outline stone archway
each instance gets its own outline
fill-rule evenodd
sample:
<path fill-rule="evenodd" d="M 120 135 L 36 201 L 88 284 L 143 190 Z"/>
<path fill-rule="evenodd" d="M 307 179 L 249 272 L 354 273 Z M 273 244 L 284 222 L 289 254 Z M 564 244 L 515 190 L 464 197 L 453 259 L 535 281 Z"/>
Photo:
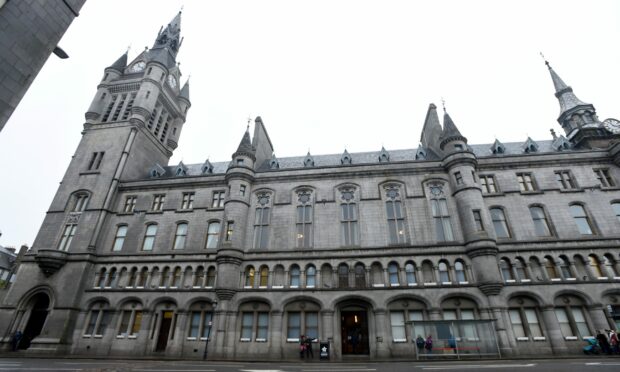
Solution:
<path fill-rule="evenodd" d="M 370 342 L 371 337 L 370 332 L 371 314 L 372 306 L 363 300 L 355 300 L 351 299 L 340 303 L 338 307 L 339 311 L 340 348 L 342 356 L 370 356 L 371 347 Z"/>
<path fill-rule="evenodd" d="M 48 315 L 49 311 L 50 299 L 48 295 L 42 292 L 33 296 L 30 300 L 27 307 L 30 313 L 28 320 L 23 330 L 23 335 L 18 347 L 21 349 L 28 349 L 30 346 L 33 339 L 40 335 Z"/>

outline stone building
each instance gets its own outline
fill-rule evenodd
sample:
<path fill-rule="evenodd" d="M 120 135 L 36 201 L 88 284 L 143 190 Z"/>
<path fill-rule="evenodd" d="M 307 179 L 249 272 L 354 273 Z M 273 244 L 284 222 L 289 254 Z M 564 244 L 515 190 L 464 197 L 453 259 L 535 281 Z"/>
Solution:
<path fill-rule="evenodd" d="M 201 358 L 208 336 L 209 359 L 297 359 L 301 334 L 331 343 L 331 358 L 410 358 L 415 352 L 413 337 L 430 331 L 437 355 L 452 353 L 451 342 L 459 342 L 475 355 L 483 338 L 493 340 L 503 355 L 551 355 L 580 352 L 584 337 L 615 326 L 614 314 L 620 297 L 620 130 L 617 120 L 599 121 L 594 106 L 581 101 L 549 66 L 560 108 L 559 122 L 565 133 L 548 140 L 527 139 L 520 143 L 470 144 L 446 112 L 441 125 L 435 104 L 429 105 L 418 149 L 372 152 L 278 158 L 260 116 L 255 119 L 252 137 L 248 127 L 230 161 L 167 165 L 180 137 L 190 105 L 189 83 L 182 84 L 176 56 L 180 43 L 180 13 L 158 35 L 153 46 L 128 63 L 126 53 L 106 69 L 85 119 L 83 136 L 31 250 L 26 255 L 0 309 L 0 327 L 5 345 L 15 330 L 24 332 L 24 353 Z M 443 319 L 452 321 L 450 329 L 427 325 Z M 475 321 L 492 326 L 493 333 L 482 334 Z"/>
<path fill-rule="evenodd" d="M 79 12 L 86 0 L 67 0 L 59 1 L 37 0 L 0 0 L 0 132 L 53 51 L 64 58 L 68 56 L 61 50 L 56 48 L 61 38 Z"/>

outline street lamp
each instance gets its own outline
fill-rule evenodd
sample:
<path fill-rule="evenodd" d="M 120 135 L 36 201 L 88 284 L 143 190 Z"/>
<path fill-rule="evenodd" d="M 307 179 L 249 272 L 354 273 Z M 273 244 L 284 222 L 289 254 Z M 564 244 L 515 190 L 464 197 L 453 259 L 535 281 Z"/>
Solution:
<path fill-rule="evenodd" d="M 212 309 L 213 309 L 211 318 L 208 324 L 209 328 L 208 329 L 207 335 L 205 343 L 205 347 L 203 356 L 203 360 L 207 359 L 208 350 L 208 346 L 210 337 L 211 330 L 213 325 L 213 321 L 215 314 L 215 310 L 218 303 L 215 299 L 212 303 Z"/>

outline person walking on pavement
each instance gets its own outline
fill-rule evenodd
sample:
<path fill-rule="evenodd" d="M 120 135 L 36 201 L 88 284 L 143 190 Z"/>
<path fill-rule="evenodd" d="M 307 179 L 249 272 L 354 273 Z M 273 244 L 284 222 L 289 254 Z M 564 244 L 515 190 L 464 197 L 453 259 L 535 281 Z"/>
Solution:
<path fill-rule="evenodd" d="M 615 330 L 610 330 L 609 335 L 610 344 L 612 353 L 616 354 L 620 353 L 620 341 L 617 334 Z"/>
<path fill-rule="evenodd" d="M 17 330 L 14 334 L 11 340 L 12 347 L 12 351 L 17 351 L 19 347 L 19 344 L 23 336 L 22 332 L 19 330 Z"/>
<path fill-rule="evenodd" d="M 596 338 L 603 353 L 610 354 L 611 354 L 611 350 L 609 342 L 606 335 L 602 332 L 604 331 L 597 330 L 597 333 Z"/>
<path fill-rule="evenodd" d="M 306 349 L 306 344 L 305 335 L 301 335 L 300 338 L 300 358 L 302 359 L 304 358 L 304 354 Z"/>
<path fill-rule="evenodd" d="M 418 335 L 415 342 L 417 347 L 418 355 L 422 355 L 424 352 L 425 342 L 424 338 L 420 335 Z"/>
<path fill-rule="evenodd" d="M 428 354 L 432 354 L 432 350 L 433 344 L 432 336 L 430 335 L 428 335 L 427 340 L 426 338 L 425 345 L 426 353 Z"/>
<path fill-rule="evenodd" d="M 312 343 L 315 339 L 311 337 L 306 337 L 305 340 L 305 346 L 306 358 L 312 359 L 314 358 L 313 354 Z"/>

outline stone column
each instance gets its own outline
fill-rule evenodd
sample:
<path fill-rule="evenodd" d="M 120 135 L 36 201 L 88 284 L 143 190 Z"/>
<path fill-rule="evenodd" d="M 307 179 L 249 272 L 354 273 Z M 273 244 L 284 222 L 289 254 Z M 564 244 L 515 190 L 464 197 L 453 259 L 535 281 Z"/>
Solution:
<path fill-rule="evenodd" d="M 175 328 L 171 329 L 171 333 L 170 337 L 174 337 L 170 341 L 167 348 L 166 353 L 170 355 L 181 355 L 183 350 L 183 346 L 185 339 L 187 335 L 185 331 L 187 330 L 187 326 L 188 312 L 181 310 L 177 310 L 175 314 L 176 318 Z"/>
<path fill-rule="evenodd" d="M 428 311 L 428 313 L 431 321 L 432 320 L 442 320 L 442 317 L 440 308 L 430 308 Z"/>
<path fill-rule="evenodd" d="M 337 325 L 334 322 L 334 311 L 326 309 L 327 310 L 321 310 L 321 320 L 322 322 L 320 332 L 321 330 L 322 336 L 321 341 L 328 341 L 330 344 L 330 358 L 334 359 L 337 355 L 336 350 L 336 346 L 334 340 L 334 329 L 339 329 Z"/>
<path fill-rule="evenodd" d="M 549 339 L 553 353 L 557 355 L 567 354 L 568 350 L 563 336 L 560 327 L 559 323 L 555 314 L 553 306 L 542 306 L 541 310 L 543 318 L 545 330 L 545 336 Z"/>
<path fill-rule="evenodd" d="M 390 341 L 387 337 L 386 309 L 374 309 L 375 323 L 375 333 L 376 337 L 374 341 L 376 348 L 376 358 L 386 358 L 390 356 L 390 351 L 388 346 Z M 369 345 L 372 346 L 373 344 L 373 340 L 369 340 Z"/>
<path fill-rule="evenodd" d="M 515 354 L 511 346 L 506 329 L 508 324 L 509 324 L 507 311 L 505 307 L 493 306 L 498 304 L 500 302 L 498 296 L 493 296 L 488 301 L 493 305 L 490 309 L 492 313 L 495 320 L 495 329 L 498 343 L 502 356 L 511 356 Z"/>
<path fill-rule="evenodd" d="M 282 343 L 286 336 L 283 332 L 283 324 L 282 322 L 283 312 L 279 310 L 272 310 L 270 316 L 271 316 L 270 323 L 271 333 L 270 331 L 269 348 L 269 358 L 283 359 L 284 352 Z"/>

